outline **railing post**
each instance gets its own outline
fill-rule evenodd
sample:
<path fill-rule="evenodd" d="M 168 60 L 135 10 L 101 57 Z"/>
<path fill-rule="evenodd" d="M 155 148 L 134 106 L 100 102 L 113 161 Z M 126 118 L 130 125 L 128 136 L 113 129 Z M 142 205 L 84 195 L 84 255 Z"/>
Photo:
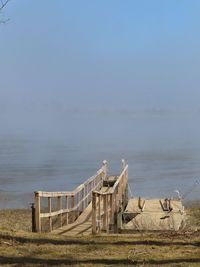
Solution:
<path fill-rule="evenodd" d="M 83 186 L 83 189 L 80 191 L 82 192 L 81 197 L 82 201 L 81 199 L 82 202 L 81 207 L 82 205 L 81 209 L 82 213 L 84 209 L 84 204 L 85 200 L 83 200 L 84 198 L 84 191 L 85 191 Z"/>
<path fill-rule="evenodd" d="M 108 224 L 108 195 L 106 194 L 102 196 L 103 198 L 103 231 L 104 229 L 107 233 L 109 231 Z"/>
<path fill-rule="evenodd" d="M 111 228 L 113 228 L 113 224 L 114 212 L 114 204 L 113 206 L 114 202 L 113 204 L 114 197 L 113 199 L 113 195 L 111 192 L 110 197 L 110 222 Z"/>
<path fill-rule="evenodd" d="M 103 160 L 103 166 L 102 167 L 104 171 L 104 177 L 102 178 L 106 178 L 107 176 L 107 170 L 108 172 L 107 167 L 107 161 L 105 160 Z"/>
<path fill-rule="evenodd" d="M 126 165 L 125 162 L 125 160 L 123 159 L 121 160 L 122 164 L 122 169 L 124 169 Z"/>
<path fill-rule="evenodd" d="M 99 234 L 101 231 L 101 194 L 98 194 L 98 222 Z"/>
<path fill-rule="evenodd" d="M 60 210 L 62 209 L 62 201 L 61 196 L 58 196 L 57 199 L 57 209 Z M 59 215 L 60 219 L 60 225 L 62 228 L 62 213 Z"/>
<path fill-rule="evenodd" d="M 51 213 L 51 197 L 48 197 L 48 212 Z M 49 230 L 51 233 L 52 229 L 52 220 L 51 215 L 50 213 L 49 220 Z"/>
<path fill-rule="evenodd" d="M 69 207 L 68 200 L 68 196 L 66 196 L 66 209 L 70 208 Z M 68 220 L 69 216 L 69 213 L 67 211 L 66 218 L 66 225 L 68 225 L 68 222 L 69 218 Z"/>
<path fill-rule="evenodd" d="M 85 196 L 87 196 L 86 199 L 86 208 L 88 206 L 89 202 L 88 188 L 89 187 L 87 183 L 85 186 Z"/>
<path fill-rule="evenodd" d="M 36 227 L 35 212 L 35 208 L 34 203 L 29 203 L 31 204 L 32 216 L 32 232 L 36 232 Z"/>
<path fill-rule="evenodd" d="M 96 214 L 97 216 L 96 205 L 96 200 L 97 196 L 95 192 L 92 192 L 92 234 L 96 234 L 97 230 L 96 232 L 96 216 L 97 218 Z"/>
<path fill-rule="evenodd" d="M 73 209 L 74 207 L 75 202 L 74 204 L 75 201 L 74 200 L 75 196 L 73 194 L 71 197 L 71 208 Z M 76 221 L 75 220 L 75 211 L 76 210 L 72 210 L 72 222 Z"/>
<path fill-rule="evenodd" d="M 78 191 L 77 194 L 77 204 L 76 202 L 77 207 L 77 211 L 76 218 L 78 218 L 80 209 L 80 191 Z"/>
<path fill-rule="evenodd" d="M 90 203 L 92 200 L 92 181 L 89 183 L 90 187 Z"/>
<path fill-rule="evenodd" d="M 35 212 L 36 228 L 36 232 L 40 232 L 41 230 L 41 225 L 40 210 L 40 197 L 39 192 L 35 192 Z"/>

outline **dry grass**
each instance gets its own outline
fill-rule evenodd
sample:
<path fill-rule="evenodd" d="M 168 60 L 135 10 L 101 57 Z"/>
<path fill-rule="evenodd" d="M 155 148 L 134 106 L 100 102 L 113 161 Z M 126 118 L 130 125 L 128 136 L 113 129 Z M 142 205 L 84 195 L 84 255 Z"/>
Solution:
<path fill-rule="evenodd" d="M 39 234 L 28 232 L 31 228 L 31 215 L 30 211 L 15 210 L 16 211 L 0 211 L 0 260 L 1 266 L 66 266 L 70 265 L 79 266 L 165 266 L 200 266 L 200 208 L 194 208 L 189 210 L 191 222 L 195 223 L 194 227 L 189 227 L 183 231 L 179 232 L 145 233 L 113 235 L 87 236 L 68 237 L 64 236 L 59 236 L 45 233 Z"/>

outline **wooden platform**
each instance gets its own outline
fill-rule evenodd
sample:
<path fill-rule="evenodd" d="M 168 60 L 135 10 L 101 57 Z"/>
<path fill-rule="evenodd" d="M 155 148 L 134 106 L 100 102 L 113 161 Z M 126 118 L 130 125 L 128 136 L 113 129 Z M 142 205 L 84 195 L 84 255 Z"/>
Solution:
<path fill-rule="evenodd" d="M 174 230 L 176 231 L 183 227 L 185 216 L 184 208 L 180 200 L 171 200 L 171 204 L 173 209 L 170 211 L 163 211 L 161 204 L 161 202 L 163 203 L 165 199 L 143 199 L 141 201 L 142 205 L 145 200 L 145 204 L 142 212 L 138 205 L 138 198 L 133 198 L 129 200 L 127 207 L 125 211 L 125 215 L 130 216 L 130 221 L 126 223 L 123 227 L 123 229 L 130 230 L 160 231 L 167 230 Z"/>
<path fill-rule="evenodd" d="M 63 235 L 71 236 L 78 235 L 87 235 L 91 234 L 92 228 L 92 204 L 91 202 L 88 206 L 77 219 L 74 223 L 66 225 L 51 232 L 52 234 Z M 101 192 L 107 192 L 111 191 L 112 187 L 102 187 L 100 191 Z"/>

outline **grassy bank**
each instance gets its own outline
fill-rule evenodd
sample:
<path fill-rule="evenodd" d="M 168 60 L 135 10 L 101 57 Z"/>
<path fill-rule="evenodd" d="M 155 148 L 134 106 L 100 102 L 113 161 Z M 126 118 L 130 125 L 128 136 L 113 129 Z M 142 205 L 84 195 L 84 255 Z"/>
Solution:
<path fill-rule="evenodd" d="M 144 233 L 116 235 L 86 236 L 70 237 L 60 236 L 56 236 L 52 234 L 39 234 L 31 233 L 31 214 L 30 210 L 14 210 L 0 211 L 0 260 L 1 266 L 66 266 L 70 265 L 79 266 L 132 266 L 130 265 L 142 266 L 200 266 L 200 207 L 194 207 L 187 210 L 188 214 L 188 225 L 186 229 L 180 232 Z"/>

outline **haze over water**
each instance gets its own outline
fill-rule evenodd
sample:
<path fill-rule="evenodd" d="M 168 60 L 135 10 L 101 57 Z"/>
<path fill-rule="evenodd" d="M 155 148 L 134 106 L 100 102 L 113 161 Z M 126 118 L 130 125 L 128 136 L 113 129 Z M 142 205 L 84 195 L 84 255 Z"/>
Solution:
<path fill-rule="evenodd" d="M 108 110 L 70 110 L 55 112 L 56 118 L 52 124 L 48 121 L 48 128 L 45 123 L 50 113 L 41 112 L 37 123 L 33 123 L 30 112 L 25 121 L 20 119 L 13 125 L 8 123 L 6 127 L 1 125 L 0 148 L 0 186 L 1 208 L 26 207 L 32 200 L 33 192 L 37 190 L 52 191 L 67 191 L 71 190 L 91 176 L 100 168 L 103 159 L 108 160 L 109 174 L 118 174 L 121 170 L 121 159 L 125 158 L 129 166 L 129 182 L 133 195 L 147 197 L 172 197 L 178 195 L 173 191 L 177 189 L 182 193 L 187 192 L 199 178 L 200 168 L 200 146 L 199 137 L 200 133 L 199 112 L 181 113 L 153 110 L 146 112 L 137 112 L 133 110 Z M 200 191 L 199 185 L 188 195 L 187 199 L 198 199 Z"/>
<path fill-rule="evenodd" d="M 102 160 L 107 159 L 111 174 L 119 174 L 121 166 L 120 161 L 123 157 L 129 165 L 129 180 L 133 195 L 148 197 L 172 197 L 177 188 L 182 194 L 191 188 L 200 174 L 200 125 L 199 121 L 200 109 L 199 101 L 200 97 L 200 19 L 199 14 L 200 0 L 170 0 L 166 1 L 156 0 L 129 0 L 125 1 L 117 0 L 58 1 L 48 0 L 41 1 L 11 0 L 0 14 L 0 21 L 9 18 L 8 22 L 0 26 L 0 208 L 27 207 L 32 200 L 34 190 L 71 190 L 96 172 L 101 166 Z M 199 186 L 197 185 L 187 199 L 199 199 Z"/>

